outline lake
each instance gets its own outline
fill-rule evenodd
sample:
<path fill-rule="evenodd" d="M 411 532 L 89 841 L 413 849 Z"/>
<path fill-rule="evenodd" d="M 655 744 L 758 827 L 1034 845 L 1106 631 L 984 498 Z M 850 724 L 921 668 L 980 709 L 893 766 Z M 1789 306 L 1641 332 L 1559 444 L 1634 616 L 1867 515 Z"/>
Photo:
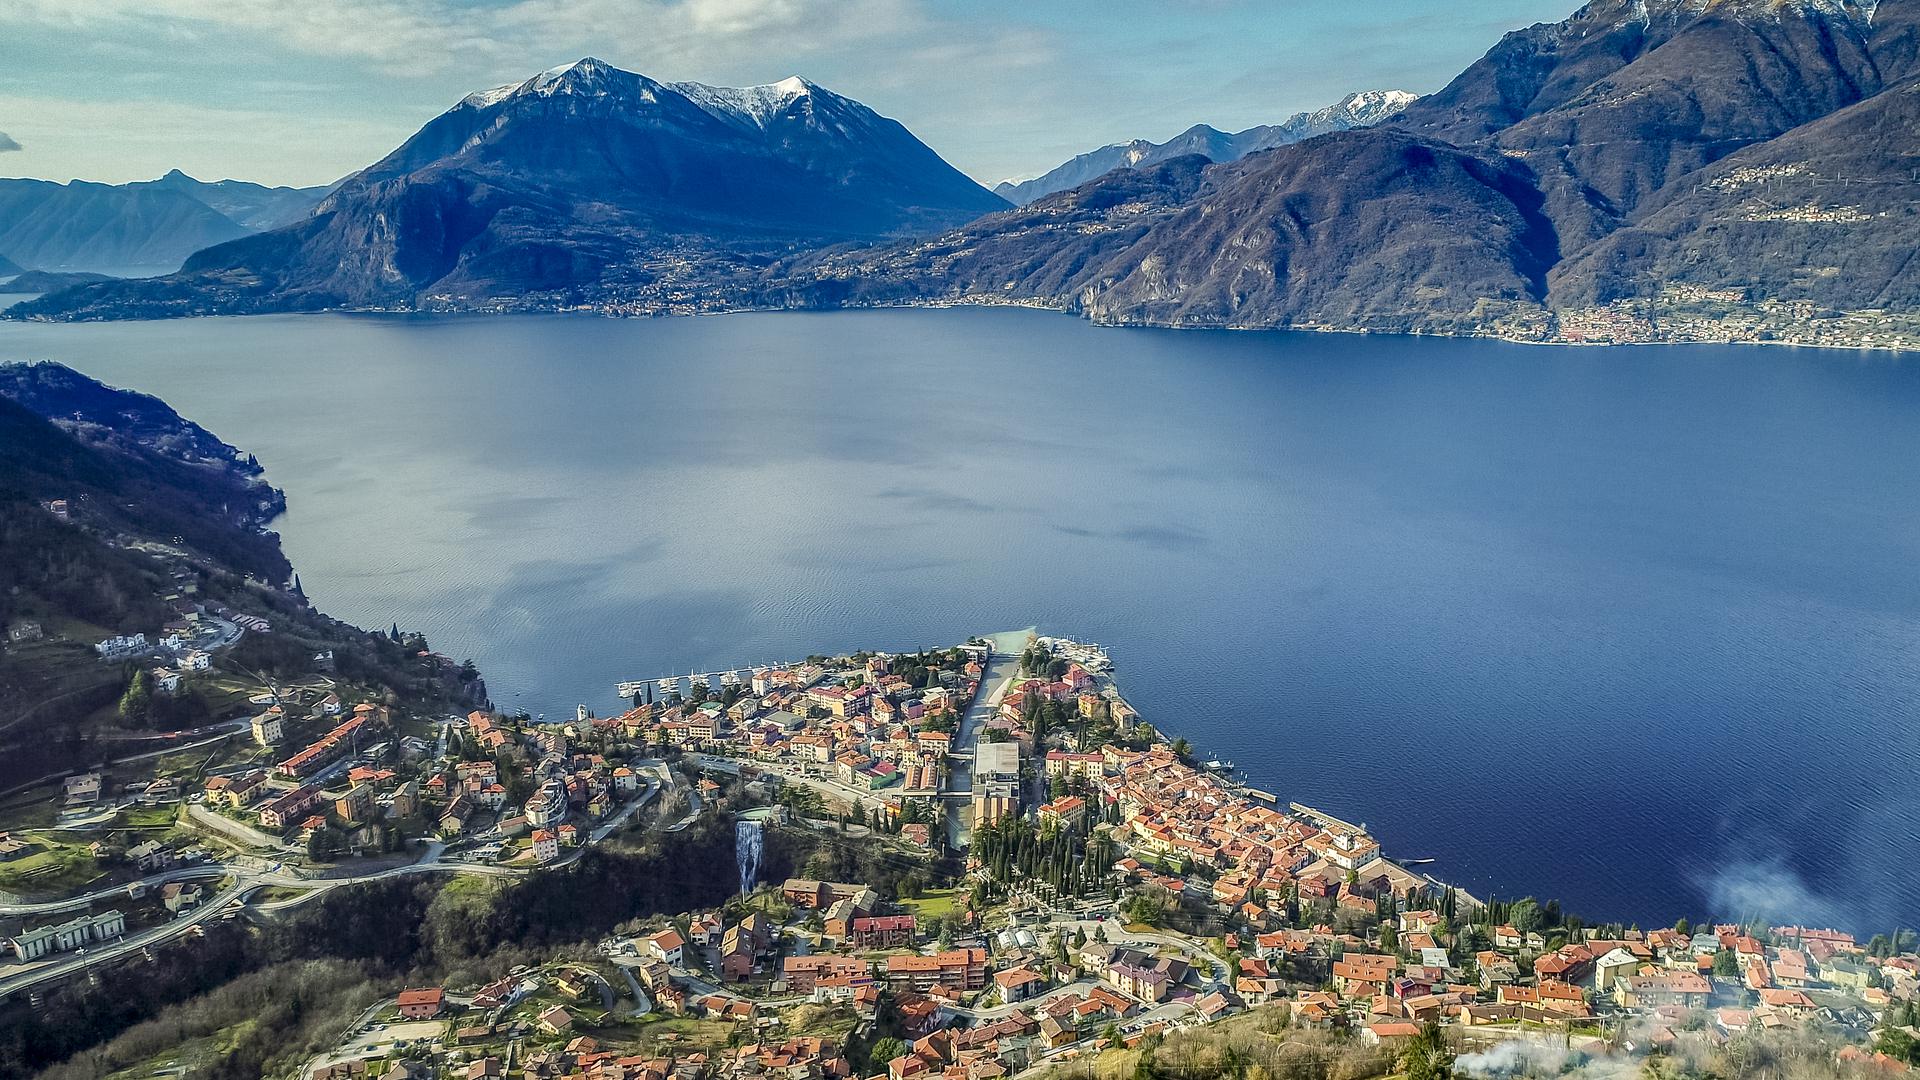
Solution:
<path fill-rule="evenodd" d="M 1469 340 L 1097 328 L 1069 317 L 1017 309 L 769 314 L 645 321 L 558 317 L 311 316 L 65 326 L 0 324 L 0 357 L 57 359 L 111 383 L 151 392 L 260 459 L 291 502 L 280 528 L 307 592 L 323 610 L 373 628 L 396 621 L 483 668 L 499 705 L 560 718 L 578 704 L 615 711 L 614 682 L 864 647 L 909 649 L 1030 624 L 1108 644 L 1130 697 L 1153 723 L 1239 765 L 1257 786 L 1373 826 L 1392 856 L 1436 859 L 1431 871 L 1482 894 L 1559 896 L 1572 911 L 1651 924 L 1686 916 L 1802 918 L 1867 933 L 1920 920 L 1920 359 L 1884 354 L 1706 346 L 1558 350 Z"/>

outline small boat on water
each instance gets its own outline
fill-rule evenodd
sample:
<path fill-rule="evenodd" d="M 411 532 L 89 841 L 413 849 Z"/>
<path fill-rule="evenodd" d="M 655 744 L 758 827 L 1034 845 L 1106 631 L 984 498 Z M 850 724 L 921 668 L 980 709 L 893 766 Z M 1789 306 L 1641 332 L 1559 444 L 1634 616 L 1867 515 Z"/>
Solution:
<path fill-rule="evenodd" d="M 1226 773 L 1234 771 L 1236 767 L 1232 761 L 1228 760 L 1213 759 L 1206 762 L 1205 766 L 1208 770 L 1217 772 Z"/>
<path fill-rule="evenodd" d="M 1409 866 L 1427 865 L 1438 861 L 1434 858 L 1422 858 L 1420 859 L 1398 860 L 1402 865 Z"/>

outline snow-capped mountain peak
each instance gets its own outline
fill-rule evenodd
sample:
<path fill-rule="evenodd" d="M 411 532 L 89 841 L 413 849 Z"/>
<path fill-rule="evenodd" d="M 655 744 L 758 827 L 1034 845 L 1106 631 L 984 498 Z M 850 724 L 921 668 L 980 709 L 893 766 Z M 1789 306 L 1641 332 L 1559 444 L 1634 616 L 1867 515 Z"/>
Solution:
<path fill-rule="evenodd" d="M 710 114 L 724 121 L 763 130 L 797 100 L 823 93 L 816 85 L 798 76 L 791 76 L 776 83 L 742 87 L 723 87 L 694 82 L 671 83 L 669 88 L 679 93 Z"/>
<path fill-rule="evenodd" d="M 1263 125 L 1228 134 L 1206 124 L 1197 124 L 1162 144 L 1143 140 L 1111 144 L 1078 156 L 1035 179 L 1018 182 L 1003 182 L 993 190 L 1003 197 L 1020 204 L 1085 183 L 1115 168 L 1147 166 L 1188 154 L 1201 154 L 1216 162 L 1231 162 L 1248 154 L 1332 132 L 1375 125 L 1398 114 L 1418 96 L 1402 90 L 1370 90 L 1350 94 L 1339 101 L 1315 111 L 1297 113 L 1278 125 Z"/>
<path fill-rule="evenodd" d="M 461 104 L 477 108 L 486 108 L 520 95 L 547 97 L 564 94 L 588 97 L 599 97 L 638 91 L 643 97 L 658 85 L 644 76 L 623 70 L 594 57 L 584 58 L 548 69 L 522 82 L 507 84 L 467 95 Z"/>
<path fill-rule="evenodd" d="M 602 96 L 637 85 L 646 86 L 652 82 L 643 76 L 622 70 L 593 57 L 586 57 L 574 62 L 544 71 L 524 85 L 523 90 L 530 93 L 546 95 L 565 93 L 587 96 Z"/>
<path fill-rule="evenodd" d="M 461 104 L 477 108 L 486 108 L 496 104 L 512 96 L 525 83 L 511 83 L 473 92 L 463 98 Z"/>
<path fill-rule="evenodd" d="M 1396 115 L 1418 98 L 1417 94 L 1401 90 L 1370 90 L 1350 94 L 1324 112 L 1344 115 L 1356 122 L 1356 126 L 1368 126 Z"/>

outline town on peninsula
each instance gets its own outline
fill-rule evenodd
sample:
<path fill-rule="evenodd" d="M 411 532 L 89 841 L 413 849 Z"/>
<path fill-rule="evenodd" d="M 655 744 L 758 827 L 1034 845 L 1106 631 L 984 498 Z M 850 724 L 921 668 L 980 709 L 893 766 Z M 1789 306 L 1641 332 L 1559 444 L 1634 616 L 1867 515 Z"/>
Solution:
<path fill-rule="evenodd" d="M 247 718 L 179 736 L 192 747 L 74 773 L 5 810 L 0 996 L 51 1007 L 172 967 L 183 951 L 260 949 L 236 938 L 268 938 L 281 961 L 362 937 L 368 956 L 394 958 L 346 998 L 353 1008 L 257 1060 L 308 1078 L 464 1076 L 987 1080 L 1013 1075 L 1103 1076 L 1120 1067 L 1173 1076 L 1200 1063 L 1253 1075 L 1370 1075 L 1454 1068 L 1494 1075 L 1622 1061 L 1683 1070 L 1781 1034 L 1838 1062 L 1893 1062 L 1885 1035 L 1911 1023 L 1920 969 L 1911 939 L 1860 941 L 1837 929 L 1728 923 L 1649 928 L 1585 922 L 1553 903 L 1476 897 L 1387 857 L 1366 828 L 1245 784 L 1128 704 L 1102 646 L 1024 629 L 915 653 L 865 652 L 620 684 L 628 709 L 551 724 L 482 707 L 435 713 L 369 694 L 324 663 L 308 678 L 252 680 L 216 654 L 274 629 L 264 616 L 187 601 L 152 643 L 126 635 L 94 644 L 102 663 L 136 660 L 156 698 L 198 682 L 253 703 Z M 128 1077 L 192 1063 L 235 1033 L 220 1027 L 149 1057 L 108 1045 Z M 455 667 L 421 647 L 423 663 Z"/>

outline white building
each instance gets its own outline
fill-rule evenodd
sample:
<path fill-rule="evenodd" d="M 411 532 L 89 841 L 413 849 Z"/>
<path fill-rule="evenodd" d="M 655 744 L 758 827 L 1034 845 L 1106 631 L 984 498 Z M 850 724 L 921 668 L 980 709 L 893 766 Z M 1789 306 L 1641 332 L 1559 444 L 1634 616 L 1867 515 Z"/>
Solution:
<path fill-rule="evenodd" d="M 526 804 L 524 809 L 529 823 L 536 828 L 556 827 L 567 815 L 568 801 L 565 783 L 557 778 L 547 780 Z"/>
<path fill-rule="evenodd" d="M 1017 801 L 1020 787 L 1020 745 L 1015 742 L 983 742 L 976 742 L 974 760 L 974 793 L 977 799 L 981 797 Z"/>
<path fill-rule="evenodd" d="M 534 832 L 531 839 L 532 853 L 536 861 L 542 863 L 550 862 L 558 858 L 558 844 L 556 836 L 551 832 L 545 829 L 539 829 Z"/>
<path fill-rule="evenodd" d="M 283 717 L 280 710 L 276 707 L 254 717 L 251 723 L 253 739 L 261 746 L 271 746 L 279 743 L 284 737 Z"/>
<path fill-rule="evenodd" d="M 172 861 L 171 851 L 160 840 L 149 840 L 128 848 L 124 855 L 127 861 L 144 871 L 165 869 Z"/>
<path fill-rule="evenodd" d="M 131 635 L 124 635 L 105 639 L 94 646 L 97 653 L 104 657 L 118 656 L 143 651 L 148 647 L 148 641 L 144 633 L 136 633 Z"/>
<path fill-rule="evenodd" d="M 676 929 L 670 927 L 645 938 L 644 945 L 646 953 L 671 966 L 681 966 L 684 958 L 683 952 L 685 941 Z"/>
<path fill-rule="evenodd" d="M 65 802 L 68 806 L 98 802 L 102 792 L 102 775 L 96 771 L 66 778 L 64 782 L 64 792 Z"/>
<path fill-rule="evenodd" d="M 975 746 L 974 774 L 980 778 L 1001 778 L 1018 779 L 1020 770 L 1020 745 L 1015 742 L 990 742 L 980 741 Z"/>
<path fill-rule="evenodd" d="M 94 915 L 81 915 L 65 923 L 26 930 L 8 941 L 8 945 L 22 961 L 30 961 L 53 953 L 73 950 L 94 941 L 108 940 L 124 934 L 126 927 L 124 915 L 117 910 Z"/>

